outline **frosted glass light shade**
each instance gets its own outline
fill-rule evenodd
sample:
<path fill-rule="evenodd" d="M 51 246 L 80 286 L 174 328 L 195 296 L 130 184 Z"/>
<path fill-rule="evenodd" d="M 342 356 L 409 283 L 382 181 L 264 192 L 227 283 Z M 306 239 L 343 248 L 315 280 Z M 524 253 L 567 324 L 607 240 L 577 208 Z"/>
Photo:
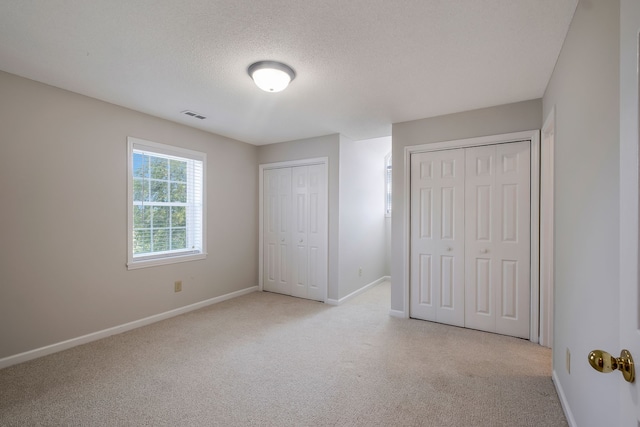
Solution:
<path fill-rule="evenodd" d="M 273 61 L 261 61 L 253 64 L 248 68 L 248 72 L 258 87 L 267 92 L 279 92 L 285 89 L 288 85 L 295 77 L 295 71 L 285 64 Z"/>

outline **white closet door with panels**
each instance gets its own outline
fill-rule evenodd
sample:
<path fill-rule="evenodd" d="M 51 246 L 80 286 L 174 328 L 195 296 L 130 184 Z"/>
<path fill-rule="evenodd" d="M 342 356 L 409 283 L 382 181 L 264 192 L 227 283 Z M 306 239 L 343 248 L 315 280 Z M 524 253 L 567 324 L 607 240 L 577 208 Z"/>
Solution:
<path fill-rule="evenodd" d="M 304 298 L 307 298 L 308 282 L 308 260 L 309 256 L 307 236 L 308 226 L 308 214 L 309 200 L 308 195 L 309 191 L 308 186 L 308 171 L 306 167 L 296 167 L 292 169 L 293 195 L 293 232 L 294 252 L 292 261 L 294 266 L 293 271 L 293 286 L 291 295 Z"/>
<path fill-rule="evenodd" d="M 326 164 L 307 165 L 264 170 L 263 181 L 263 258 L 263 286 L 264 290 L 315 300 L 325 301 L 327 289 L 327 208 Z"/>
<path fill-rule="evenodd" d="M 325 297 L 327 280 L 326 221 L 326 191 L 323 165 L 311 165 L 292 168 L 293 182 L 294 211 L 293 216 L 294 249 L 293 266 L 293 284 L 292 295 L 299 297 L 323 301 Z"/>
<path fill-rule="evenodd" d="M 448 150 L 439 152 L 421 153 L 411 155 L 411 228 L 412 232 L 411 245 L 411 316 L 464 327 L 464 150 Z"/>
<path fill-rule="evenodd" d="M 264 191 L 263 195 L 264 205 L 264 253 L 264 272 L 263 276 L 264 290 L 278 293 L 291 294 L 292 287 L 290 278 L 291 242 L 290 216 L 291 208 L 291 169 L 271 169 L 264 171 Z"/>
<path fill-rule="evenodd" d="M 411 317 L 525 338 L 529 338 L 530 308 L 530 141 L 411 154 L 411 179 L 410 308 Z"/>
<path fill-rule="evenodd" d="M 467 327 L 525 338 L 529 338 L 530 299 L 530 145 L 528 141 L 523 142 L 480 147 L 466 149 L 466 177 L 465 181 L 466 213 L 466 322 Z"/>

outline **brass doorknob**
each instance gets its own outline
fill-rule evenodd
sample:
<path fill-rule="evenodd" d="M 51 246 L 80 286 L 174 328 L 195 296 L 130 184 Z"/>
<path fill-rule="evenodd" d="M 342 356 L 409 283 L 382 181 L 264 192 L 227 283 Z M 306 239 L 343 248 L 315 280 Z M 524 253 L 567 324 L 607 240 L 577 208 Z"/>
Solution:
<path fill-rule="evenodd" d="M 633 359 L 629 351 L 623 348 L 619 358 L 616 358 L 607 352 L 602 350 L 594 350 L 589 353 L 588 357 L 590 365 L 596 370 L 603 373 L 609 373 L 619 369 L 622 373 L 625 380 L 630 383 L 634 382 L 635 376 L 635 371 Z"/>

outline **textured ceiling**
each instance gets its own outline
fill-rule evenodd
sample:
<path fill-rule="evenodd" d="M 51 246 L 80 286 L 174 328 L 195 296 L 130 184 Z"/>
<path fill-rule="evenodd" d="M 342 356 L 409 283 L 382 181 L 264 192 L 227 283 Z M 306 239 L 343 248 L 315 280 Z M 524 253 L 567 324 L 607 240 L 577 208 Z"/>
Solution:
<path fill-rule="evenodd" d="M 578 0 L 125 0 L 0 0 L 0 69 L 15 74 L 160 117 L 257 145 L 342 132 L 352 140 L 390 135 L 393 123 L 542 97 L 554 66 Z M 246 73 L 247 66 L 258 60 L 279 60 L 295 68 L 297 76 L 288 89 L 280 93 L 264 93 L 256 87 Z M 208 117 L 201 121 L 179 113 L 187 108 Z"/>

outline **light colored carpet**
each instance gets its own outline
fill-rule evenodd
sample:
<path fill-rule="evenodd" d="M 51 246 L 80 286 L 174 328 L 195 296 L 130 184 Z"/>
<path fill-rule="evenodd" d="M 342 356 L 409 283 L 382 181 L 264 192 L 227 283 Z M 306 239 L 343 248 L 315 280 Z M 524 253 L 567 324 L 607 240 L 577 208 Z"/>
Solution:
<path fill-rule="evenodd" d="M 225 426 L 242 425 L 269 426 L 561 426 L 567 425 L 551 379 L 551 351 L 524 340 L 421 321 L 389 318 L 389 284 L 385 282 L 339 307 L 274 294 L 257 292 L 135 330 L 15 366 L 0 370 L 0 426 L 68 425 L 73 426 Z"/>

